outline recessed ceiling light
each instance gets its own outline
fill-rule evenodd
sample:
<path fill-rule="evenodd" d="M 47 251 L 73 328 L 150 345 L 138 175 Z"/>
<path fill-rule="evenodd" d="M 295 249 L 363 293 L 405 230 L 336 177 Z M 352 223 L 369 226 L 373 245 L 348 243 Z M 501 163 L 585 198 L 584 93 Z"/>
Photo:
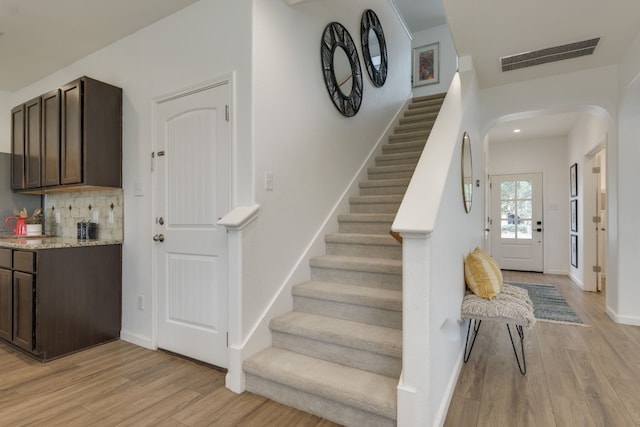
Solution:
<path fill-rule="evenodd" d="M 521 131 L 521 129 L 514 129 L 513 132 L 516 133 L 520 133 Z"/>

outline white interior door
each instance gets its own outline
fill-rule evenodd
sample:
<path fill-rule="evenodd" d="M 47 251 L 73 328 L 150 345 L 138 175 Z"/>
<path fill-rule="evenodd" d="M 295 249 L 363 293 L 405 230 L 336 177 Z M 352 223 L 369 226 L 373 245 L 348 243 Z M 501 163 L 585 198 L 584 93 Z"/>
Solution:
<path fill-rule="evenodd" d="M 230 135 L 226 112 L 229 97 L 228 84 L 223 84 L 158 102 L 156 120 L 155 182 L 156 218 L 154 242 L 157 273 L 157 343 L 158 347 L 222 367 L 227 367 L 227 251 L 226 230 L 215 223 L 230 210 Z"/>
<path fill-rule="evenodd" d="M 502 269 L 539 272 L 543 272 L 543 233 L 542 184 L 542 173 L 534 174 L 502 175 L 495 175 L 491 177 L 491 227 L 492 255 Z"/>

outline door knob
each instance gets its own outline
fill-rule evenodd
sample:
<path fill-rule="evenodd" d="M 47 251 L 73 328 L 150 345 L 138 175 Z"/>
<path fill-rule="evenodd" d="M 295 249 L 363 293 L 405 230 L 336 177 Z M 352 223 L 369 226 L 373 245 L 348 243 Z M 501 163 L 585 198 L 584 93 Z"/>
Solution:
<path fill-rule="evenodd" d="M 163 217 L 159 217 L 158 222 L 160 225 L 164 225 L 164 221 Z"/>
<path fill-rule="evenodd" d="M 157 234 L 153 236 L 153 240 L 157 242 L 163 242 L 164 240 L 164 235 L 162 234 Z"/>

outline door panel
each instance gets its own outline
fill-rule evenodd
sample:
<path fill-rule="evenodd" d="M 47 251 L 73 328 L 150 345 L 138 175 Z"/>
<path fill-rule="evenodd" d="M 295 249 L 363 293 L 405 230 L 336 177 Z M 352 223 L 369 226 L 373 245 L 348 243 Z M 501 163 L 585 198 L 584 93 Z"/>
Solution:
<path fill-rule="evenodd" d="M 543 272 L 543 243 L 542 174 L 520 174 L 518 175 L 496 175 L 491 177 L 491 215 L 492 255 L 502 269 Z"/>
<path fill-rule="evenodd" d="M 217 225 L 217 220 L 230 210 L 230 140 L 229 125 L 224 111 L 228 103 L 228 85 L 224 84 L 159 103 L 157 111 L 157 156 L 155 161 L 156 237 L 156 254 L 158 297 L 157 316 L 157 343 L 159 347 L 222 367 L 227 367 L 227 242 L 226 229 Z"/>

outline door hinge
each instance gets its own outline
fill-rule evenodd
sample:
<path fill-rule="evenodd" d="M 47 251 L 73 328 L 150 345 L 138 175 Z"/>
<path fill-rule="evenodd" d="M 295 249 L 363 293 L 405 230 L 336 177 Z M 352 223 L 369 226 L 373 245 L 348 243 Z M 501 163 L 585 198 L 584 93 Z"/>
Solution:
<path fill-rule="evenodd" d="M 597 265 L 595 266 L 593 266 L 593 272 L 598 273 L 600 273 L 602 271 L 602 267 Z"/>
<path fill-rule="evenodd" d="M 226 346 L 229 347 L 229 334 L 227 331 L 226 336 Z"/>
<path fill-rule="evenodd" d="M 227 105 L 225 105 L 225 117 L 226 121 L 229 121 L 229 106 Z"/>
<path fill-rule="evenodd" d="M 595 216 L 591 219 L 594 221 L 592 222 L 597 224 L 601 223 L 602 220 L 600 216 Z"/>
<path fill-rule="evenodd" d="M 598 166 L 592 168 L 592 173 L 597 174 L 601 173 L 601 168 Z"/>
<path fill-rule="evenodd" d="M 154 164 L 155 152 L 153 152 L 151 153 L 150 164 L 150 172 L 153 172 L 154 170 Z"/>

